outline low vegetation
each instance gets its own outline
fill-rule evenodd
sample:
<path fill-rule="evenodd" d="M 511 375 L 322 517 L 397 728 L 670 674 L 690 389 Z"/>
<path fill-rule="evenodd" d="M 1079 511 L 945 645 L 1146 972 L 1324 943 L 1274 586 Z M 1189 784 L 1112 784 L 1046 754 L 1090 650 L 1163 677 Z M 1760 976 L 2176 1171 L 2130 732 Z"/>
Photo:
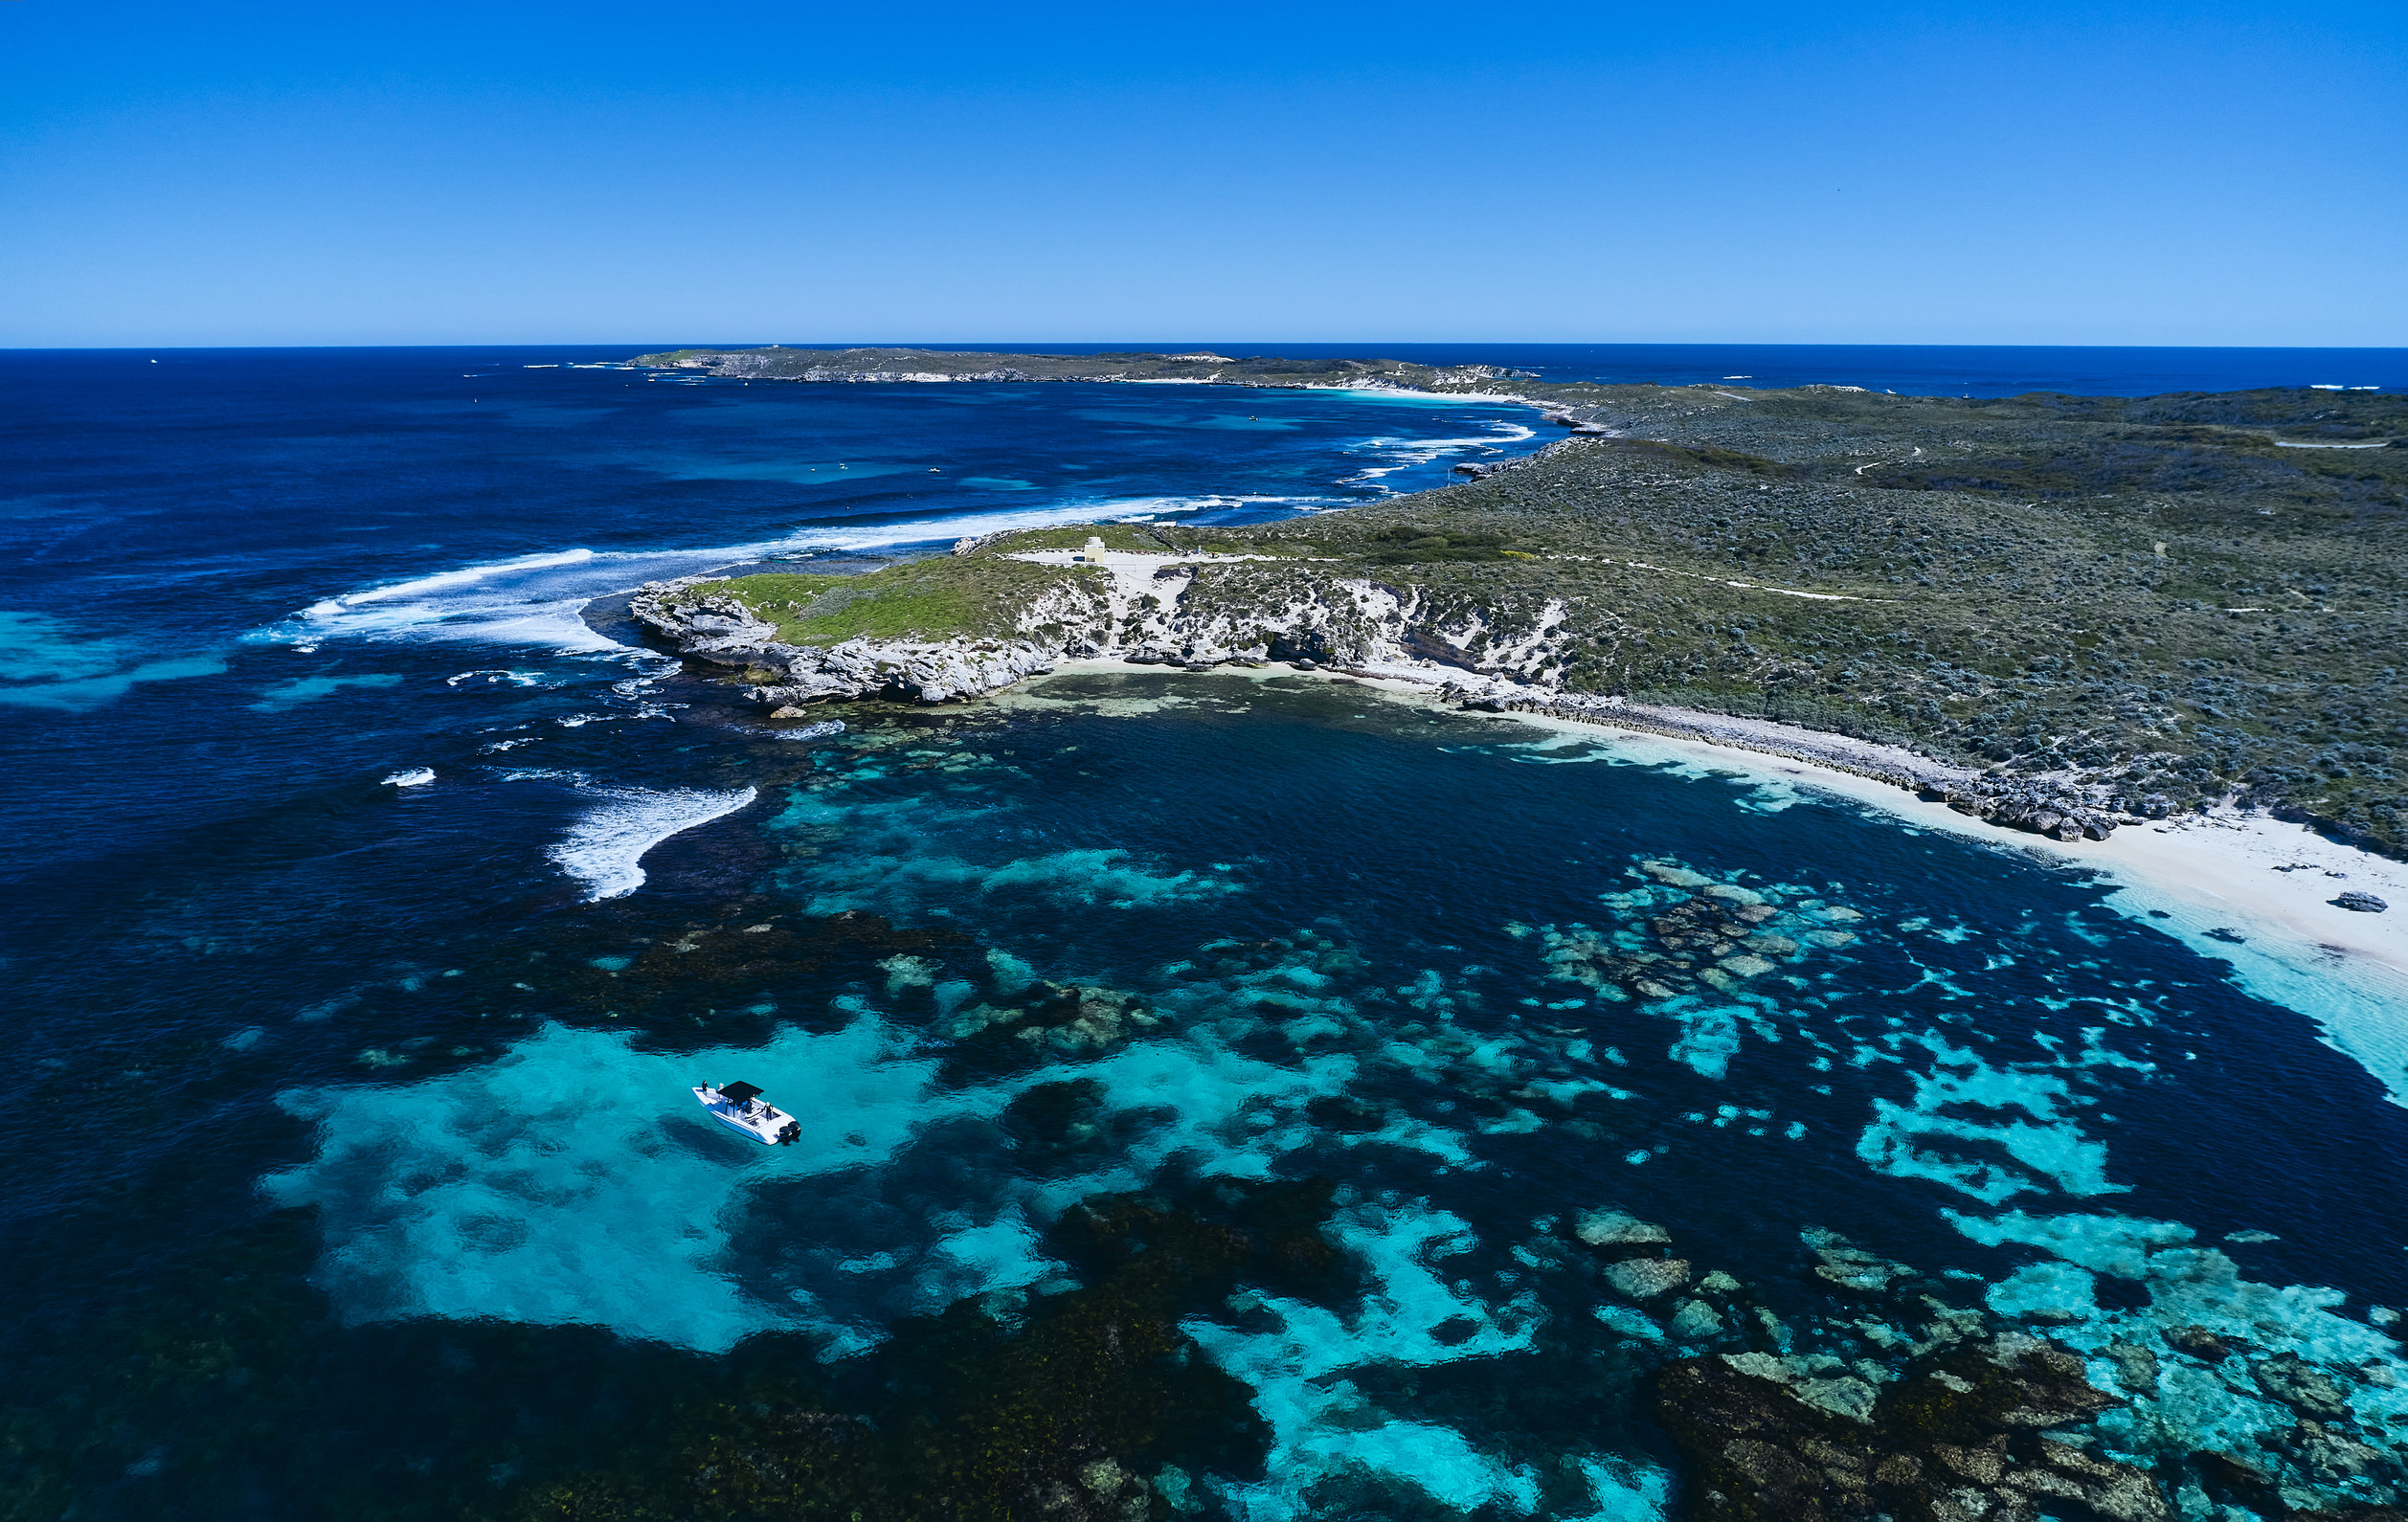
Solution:
<path fill-rule="evenodd" d="M 1561 608 L 1550 649 L 1565 687 L 1797 722 L 1909 744 L 1942 756 L 2017 772 L 2082 772 L 2191 802 L 2231 796 L 2302 809 L 2396 851 L 2408 842 L 2408 786 L 2395 753 L 2408 727 L 2399 662 L 2408 636 L 2408 449 L 2284 449 L 2271 440 L 2383 443 L 2408 433 L 2408 399 L 2291 391 L 2131 400 L 2044 396 L 1995 402 L 1809 392 L 1697 394 L 1697 389 L 1564 388 L 1597 392 L 1576 415 L 1621 430 L 1621 436 L 1573 438 L 1489 478 L 1362 509 L 1243 531 L 1254 539 L 1300 535 L 1390 584 L 1419 589 L 1436 625 L 1479 615 L 1495 639 Z"/>
<path fill-rule="evenodd" d="M 777 626 L 779 640 L 794 645 L 830 646 L 854 638 L 934 641 L 956 638 L 1004 638 L 1015 634 L 1017 614 L 1043 593 L 1063 587 L 1081 572 L 992 556 L 934 558 L 898 565 L 860 575 L 827 575 L 803 572 L 764 573 L 687 588 L 682 601 L 731 593 L 757 616 Z"/>
<path fill-rule="evenodd" d="M 1354 616 L 1338 582 L 1374 582 L 1414 609 L 1407 648 L 1480 668 L 1507 667 L 1566 688 L 1791 722 L 1897 743 L 2005 773 L 2069 774 L 2182 804 L 2235 798 L 2299 812 L 2388 851 L 2408 850 L 2408 783 L 2397 757 L 2408 726 L 2401 651 L 2408 646 L 2408 397 L 2294 389 L 2127 398 L 2039 393 L 2008 398 L 1904 397 L 1850 389 L 1543 385 L 1503 371 L 1427 373 L 1386 362 L 1245 362 L 1219 378 L 1247 385 L 1337 384 L 1348 372 L 1428 389 L 1519 394 L 1585 432 L 1481 479 L 1359 508 L 1255 526 L 1109 524 L 996 537 L 969 554 L 833 585 L 806 576 L 781 600 L 760 577 L 745 593 L 799 642 L 824 643 L 855 634 L 998 633 L 1056 571 L 1007 560 L 1012 549 L 1080 545 L 1091 532 L 1120 549 L 1274 556 L 1290 563 L 1204 567 L 1182 612 L 1261 630 L 1308 600 Z M 1159 356 L 917 356 L 1011 369 L 1043 359 L 1066 379 L 1191 363 Z M 786 351 L 785 373 L 836 363 L 856 379 L 911 351 Z M 726 369 L 738 361 L 716 352 L 650 358 Z"/>

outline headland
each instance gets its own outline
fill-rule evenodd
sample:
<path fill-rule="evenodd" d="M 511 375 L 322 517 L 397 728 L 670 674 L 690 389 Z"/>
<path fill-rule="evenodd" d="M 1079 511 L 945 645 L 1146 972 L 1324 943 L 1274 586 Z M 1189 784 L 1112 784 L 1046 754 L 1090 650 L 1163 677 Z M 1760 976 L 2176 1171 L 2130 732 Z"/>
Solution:
<path fill-rule="evenodd" d="M 1198 669 L 1272 661 L 1397 681 L 1466 706 L 1756 751 L 1901 789 L 1955 816 L 2123 860 L 2196 857 L 2172 843 L 2249 838 L 2250 876 L 2338 841 L 2395 858 L 2408 850 L 2408 783 L 2395 768 L 2408 715 L 2397 653 L 2408 644 L 2408 397 L 2299 389 L 2128 398 L 2043 393 L 1998 399 L 1902 396 L 1834 387 L 1555 385 L 1490 368 L 1177 355 L 1028 356 L 881 350 L 684 351 L 642 362 L 802 381 L 1186 381 L 1221 385 L 1374 387 L 1514 398 L 1566 433 L 1523 459 L 1462 467 L 1458 484 L 1353 508 L 1244 527 L 1117 523 L 1000 533 L 864 576 L 784 571 L 646 588 L 636 616 L 685 654 L 743 682 L 755 703 L 795 718 L 826 699 L 967 700 L 1080 659 Z M 2308 875 L 2329 886 L 2303 924 L 2372 923 L 2357 873 L 2321 861 L 2283 875 L 2286 904 Z"/>

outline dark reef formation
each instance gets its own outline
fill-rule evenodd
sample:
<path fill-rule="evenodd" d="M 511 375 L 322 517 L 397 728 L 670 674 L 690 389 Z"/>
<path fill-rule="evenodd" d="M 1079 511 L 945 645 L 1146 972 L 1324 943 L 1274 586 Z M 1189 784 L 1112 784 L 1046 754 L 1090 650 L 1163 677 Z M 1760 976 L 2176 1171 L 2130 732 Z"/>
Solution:
<path fill-rule="evenodd" d="M 2159 1522 L 2172 1515 L 2149 1474 L 2050 1435 L 2120 1402 L 2088 1383 L 2079 1358 L 2027 1337 L 1931 1354 L 1880 1392 L 1861 1420 L 1809 1405 L 1790 1389 L 1792 1378 L 1766 1355 L 1719 1355 L 1675 1361 L 1657 1377 L 1658 1414 L 1691 1466 L 1690 1517 L 1699 1522 L 1824 1522 L 1879 1516 L 1926 1518 L 1933 1522 L 2034 1522 L 2043 1514 L 2080 1513 L 2119 1522 Z"/>
<path fill-rule="evenodd" d="M 1174 1200 L 1139 1196 L 1096 1197 L 1064 1214 L 1048 1248 L 1079 1271 L 1083 1287 L 1006 1306 L 968 1300 L 901 1328 L 879 1362 L 880 1383 L 846 1401 L 775 1377 L 686 1404 L 619 1469 L 561 1476 L 526 1488 L 500 1514 L 513 1522 L 649 1522 L 686 1518 L 783 1518 L 859 1522 L 941 1517 L 967 1522 L 1135 1522 L 1172 1511 L 1159 1488 L 1167 1466 L 1242 1475 L 1260 1468 L 1266 1434 L 1247 1388 L 1199 1356 L 1178 1319 L 1225 1299 L 1240 1281 L 1310 1291 L 1340 1275 L 1339 1256 L 1319 1232 L 1333 1195 L 1329 1183 L 1260 1184 L 1216 1179 Z"/>

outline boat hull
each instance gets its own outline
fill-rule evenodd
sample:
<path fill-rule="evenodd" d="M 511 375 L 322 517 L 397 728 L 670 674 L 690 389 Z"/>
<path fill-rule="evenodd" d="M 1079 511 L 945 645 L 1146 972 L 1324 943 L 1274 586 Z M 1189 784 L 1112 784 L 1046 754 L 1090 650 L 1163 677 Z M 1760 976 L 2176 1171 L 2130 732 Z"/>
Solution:
<path fill-rule="evenodd" d="M 697 1086 L 691 1091 L 713 1120 L 730 1130 L 766 1146 L 776 1146 L 790 1140 L 799 1127 L 793 1117 L 755 1099 L 738 1104 L 707 1087 Z"/>

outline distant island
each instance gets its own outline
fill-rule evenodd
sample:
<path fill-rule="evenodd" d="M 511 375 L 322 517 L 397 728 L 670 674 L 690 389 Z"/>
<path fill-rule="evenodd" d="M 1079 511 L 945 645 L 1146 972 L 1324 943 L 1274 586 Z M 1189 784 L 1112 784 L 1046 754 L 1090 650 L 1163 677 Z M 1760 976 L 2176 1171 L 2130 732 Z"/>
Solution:
<path fill-rule="evenodd" d="M 825 350 L 774 347 L 745 349 L 683 349 L 637 356 L 635 365 L 698 370 L 730 378 L 873 383 L 1091 381 L 1094 382 L 1181 382 L 1262 387 L 1366 387 L 1456 394 L 1482 392 L 1503 382 L 1535 379 L 1529 372 L 1486 366 L 1432 367 L 1399 361 L 1336 359 L 1295 360 L 1273 357 L 1234 358 L 1208 351 L 1171 355 L 1138 352 L 1062 355 L 955 352 L 886 347 Z"/>
<path fill-rule="evenodd" d="M 2408 850 L 2408 791 L 2396 751 L 2408 731 L 2408 592 L 2400 550 L 2408 513 L 2408 397 L 2308 389 L 2126 397 L 2037 393 L 2000 399 L 1891 395 L 1850 388 L 1550 384 L 1506 369 L 1186 354 L 1039 355 L 769 348 L 646 354 L 637 363 L 799 382 L 1166 381 L 1249 386 L 1384 388 L 1524 401 L 1568 433 L 1528 459 L 1465 468 L 1462 483 L 1340 511 L 1241 528 L 1125 524 L 1001 533 L 865 575 L 765 574 L 648 588 L 637 612 L 687 655 L 740 672 L 759 703 L 793 715 L 819 699 L 884 693 L 927 701 L 974 696 L 1067 659 L 1193 664 L 1276 660 L 1435 683 L 1468 705 L 1546 709 L 1806 755 L 1946 793 L 1962 811 L 2066 839 L 2221 801 L 2268 807 L 2397 856 Z"/>

